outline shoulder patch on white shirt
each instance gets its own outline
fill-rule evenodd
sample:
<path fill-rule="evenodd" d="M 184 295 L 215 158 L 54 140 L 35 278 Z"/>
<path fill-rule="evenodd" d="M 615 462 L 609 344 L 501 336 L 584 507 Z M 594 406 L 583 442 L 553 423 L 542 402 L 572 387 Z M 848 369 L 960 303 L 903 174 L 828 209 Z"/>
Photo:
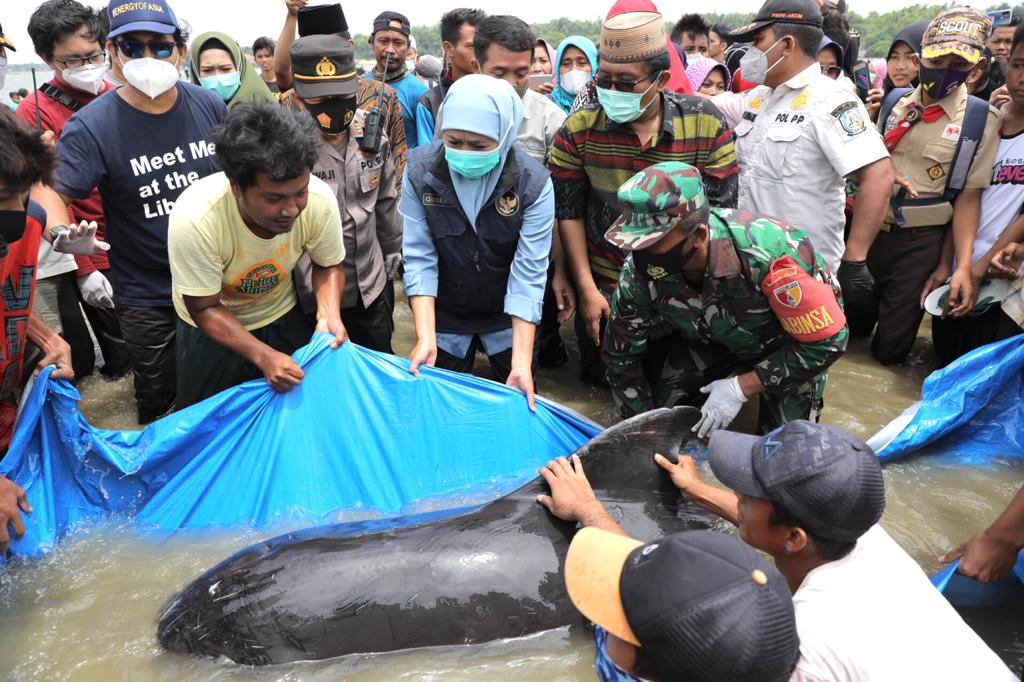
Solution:
<path fill-rule="evenodd" d="M 865 131 L 867 127 L 863 117 L 860 112 L 857 103 L 853 101 L 849 101 L 840 105 L 831 111 L 831 116 L 835 118 L 842 129 L 848 136 L 855 136 Z"/>

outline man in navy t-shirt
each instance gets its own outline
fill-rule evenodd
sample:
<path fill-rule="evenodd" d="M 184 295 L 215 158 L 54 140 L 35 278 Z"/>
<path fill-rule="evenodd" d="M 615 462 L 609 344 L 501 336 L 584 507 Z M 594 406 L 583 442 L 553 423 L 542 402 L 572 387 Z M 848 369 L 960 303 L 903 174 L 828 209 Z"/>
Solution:
<path fill-rule="evenodd" d="M 173 408 L 176 388 L 174 340 L 176 320 L 171 298 L 171 279 L 167 249 L 168 217 L 180 192 L 199 179 L 218 171 L 208 133 L 227 114 L 223 101 L 211 91 L 179 81 L 179 70 L 186 57 L 187 34 L 179 28 L 173 10 L 162 0 L 144 3 L 114 0 L 108 7 L 111 28 L 107 49 L 111 61 L 122 66 L 127 84 L 95 100 L 69 120 L 57 145 L 61 161 L 56 176 L 56 188 L 66 203 L 87 197 L 95 186 L 99 189 L 104 211 L 115 306 L 132 362 L 139 423 L 149 423 Z"/>

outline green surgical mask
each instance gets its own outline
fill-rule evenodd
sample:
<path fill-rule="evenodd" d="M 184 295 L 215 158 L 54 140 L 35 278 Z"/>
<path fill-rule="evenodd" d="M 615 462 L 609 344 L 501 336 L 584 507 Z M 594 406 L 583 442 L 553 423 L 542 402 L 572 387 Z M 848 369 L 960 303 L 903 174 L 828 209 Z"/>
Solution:
<path fill-rule="evenodd" d="M 230 100 L 237 92 L 240 86 L 240 72 L 234 71 L 229 73 L 206 77 L 200 79 L 201 86 L 216 93 L 226 102 Z"/>
<path fill-rule="evenodd" d="M 445 146 L 445 157 L 451 171 L 467 178 L 479 178 L 487 174 L 496 167 L 500 159 L 500 147 L 485 151 L 470 151 L 453 149 Z"/>
<path fill-rule="evenodd" d="M 616 123 L 629 123 L 639 118 L 654 100 L 649 103 L 647 107 L 641 108 L 642 99 L 657 83 L 657 75 L 652 83 L 643 93 L 622 92 L 610 89 L 597 88 L 598 99 L 607 116 Z"/>

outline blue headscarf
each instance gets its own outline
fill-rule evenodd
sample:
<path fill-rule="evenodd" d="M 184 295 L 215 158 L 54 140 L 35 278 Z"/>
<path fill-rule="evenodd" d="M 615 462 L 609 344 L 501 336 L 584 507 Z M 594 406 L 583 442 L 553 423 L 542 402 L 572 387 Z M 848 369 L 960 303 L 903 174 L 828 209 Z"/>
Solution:
<path fill-rule="evenodd" d="M 510 150 L 515 142 L 523 117 L 522 99 L 507 81 L 489 76 L 478 74 L 464 76 L 453 83 L 442 102 L 440 131 L 459 130 L 471 132 L 485 136 L 499 143 L 500 161 L 494 169 L 480 178 L 467 178 L 455 173 L 451 174 L 456 194 L 465 213 L 471 223 L 475 223 L 478 214 L 495 189 Z"/>
<path fill-rule="evenodd" d="M 598 70 L 598 51 L 595 45 L 590 39 L 583 36 L 576 35 L 565 38 L 559 45 L 553 65 L 553 70 L 555 87 L 550 96 L 553 101 L 568 114 L 577 95 L 569 93 L 561 87 L 560 65 L 565 51 L 568 47 L 575 47 L 583 52 L 587 57 L 591 65 L 591 78 Z"/>

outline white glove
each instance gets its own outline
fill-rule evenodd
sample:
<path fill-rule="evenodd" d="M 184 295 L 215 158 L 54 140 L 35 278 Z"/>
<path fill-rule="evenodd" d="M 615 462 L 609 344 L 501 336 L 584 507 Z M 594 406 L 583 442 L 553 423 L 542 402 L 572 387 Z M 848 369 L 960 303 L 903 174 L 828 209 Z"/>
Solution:
<path fill-rule="evenodd" d="M 60 233 L 53 242 L 54 251 L 82 256 L 91 256 L 110 249 L 110 244 L 97 240 L 95 236 L 98 228 L 95 221 L 88 223 L 82 221 L 79 226 L 72 225 L 68 227 L 68 231 Z"/>
<path fill-rule="evenodd" d="M 401 252 L 390 254 L 384 256 L 384 267 L 387 278 L 394 281 L 400 279 L 403 271 L 403 257 Z"/>
<path fill-rule="evenodd" d="M 100 271 L 95 271 L 87 275 L 78 278 L 77 283 L 83 298 L 88 304 L 98 308 L 104 308 L 111 309 L 115 307 L 112 299 L 113 291 L 108 279 Z"/>
<path fill-rule="evenodd" d="M 732 377 L 727 379 L 717 380 L 701 388 L 699 392 L 710 395 L 701 409 L 702 418 L 692 428 L 692 432 L 697 432 L 699 438 L 706 438 L 714 431 L 728 427 L 738 414 L 742 406 L 747 400 L 742 391 L 738 377 Z"/>

